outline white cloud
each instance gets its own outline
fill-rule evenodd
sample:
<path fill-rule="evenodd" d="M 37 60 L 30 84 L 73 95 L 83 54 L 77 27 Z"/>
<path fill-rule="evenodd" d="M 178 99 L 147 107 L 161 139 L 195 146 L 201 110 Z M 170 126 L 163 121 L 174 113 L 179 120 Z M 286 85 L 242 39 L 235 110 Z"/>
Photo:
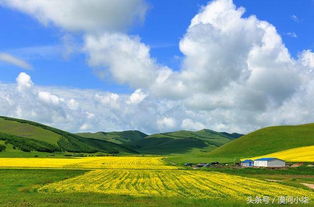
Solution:
<path fill-rule="evenodd" d="M 188 130 L 200 130 L 206 128 L 205 125 L 199 122 L 191 120 L 192 119 L 185 119 L 182 121 L 181 128 Z"/>
<path fill-rule="evenodd" d="M 294 32 L 289 32 L 287 33 L 286 34 L 286 35 L 293 38 L 297 38 L 299 36 Z"/>
<path fill-rule="evenodd" d="M 27 74 L 23 72 L 21 73 L 20 73 L 18 77 L 16 79 L 17 83 L 17 87 L 19 91 L 21 91 L 25 89 L 31 88 L 33 84 L 33 83 L 30 76 Z"/>
<path fill-rule="evenodd" d="M 291 14 L 291 18 L 294 22 L 299 23 L 300 21 L 299 17 L 293 14 L 292 16 Z"/>
<path fill-rule="evenodd" d="M 149 49 L 145 44 L 141 43 L 138 37 L 131 37 L 124 34 L 118 33 L 106 33 L 99 36 L 92 35 L 88 35 L 85 39 L 85 50 L 89 56 L 89 64 L 93 66 L 101 66 L 109 69 L 112 75 L 118 82 L 123 83 L 129 84 L 134 87 L 148 87 L 155 78 L 155 73 L 156 67 L 154 62 L 151 58 L 149 54 Z"/>
<path fill-rule="evenodd" d="M 138 104 L 142 102 L 146 97 L 147 96 L 141 89 L 137 89 L 134 93 L 131 94 L 128 101 L 126 102 L 129 104 Z"/>
<path fill-rule="evenodd" d="M 18 58 L 7 53 L 0 53 L 0 61 L 4 62 L 20 67 L 24 69 L 32 69 L 32 66 L 30 64 L 25 61 Z"/>
<path fill-rule="evenodd" d="M 160 130 L 162 131 L 169 130 L 173 130 L 176 126 L 176 122 L 174 118 L 169 117 L 165 117 L 163 118 L 162 118 L 158 120 L 157 119 L 157 124 Z"/>
<path fill-rule="evenodd" d="M 304 50 L 306 51 L 303 51 L 300 55 L 301 64 L 306 67 L 314 68 L 314 53 L 309 50 Z"/>
<path fill-rule="evenodd" d="M 63 21 L 56 20 L 47 14 L 43 19 L 50 21 L 66 30 L 85 30 L 84 38 L 85 50 L 88 56 L 88 63 L 92 66 L 111 75 L 117 82 L 128 85 L 137 90 L 132 94 L 117 94 L 109 92 L 51 88 L 34 87 L 30 79 L 25 76 L 18 79 L 18 88 L 27 88 L 23 92 L 11 90 L 4 90 L 10 86 L 4 85 L 0 86 L 0 113 L 40 121 L 72 131 L 79 129 L 100 130 L 138 129 L 147 132 L 152 132 L 187 128 L 192 129 L 209 128 L 221 131 L 247 132 L 262 127 L 270 125 L 305 123 L 314 121 L 312 104 L 314 100 L 314 90 L 313 53 L 307 50 L 303 51 L 298 59 L 291 57 L 280 36 L 273 25 L 254 16 L 244 17 L 245 9 L 236 7 L 231 0 L 215 0 L 206 5 L 192 20 L 190 25 L 180 41 L 179 47 L 183 55 L 182 69 L 175 71 L 165 66 L 160 65 L 150 56 L 150 47 L 141 42 L 140 38 L 122 33 L 112 32 L 105 25 L 100 33 L 95 34 L 89 26 L 67 24 Z M 42 91 L 50 94 L 45 96 L 46 102 L 40 101 L 37 94 Z M 15 101 L 23 96 L 23 104 Z M 39 5 L 44 4 L 34 0 L 24 2 L 35 2 Z M 11 2 L 23 2 L 17 0 Z"/>
<path fill-rule="evenodd" d="M 0 0 L 0 4 L 19 10 L 33 16 L 45 25 L 53 24 L 55 25 L 71 31 L 85 31 L 92 32 L 106 30 L 119 30 L 123 29 L 136 21 L 142 21 L 145 15 L 147 8 L 147 6 L 144 0 L 65 0 Z"/>
<path fill-rule="evenodd" d="M 48 92 L 42 91 L 41 90 L 38 94 L 39 99 L 46 103 L 50 104 L 57 105 L 63 100 L 61 99 L 57 96 Z M 71 103 L 71 100 L 70 101 Z"/>

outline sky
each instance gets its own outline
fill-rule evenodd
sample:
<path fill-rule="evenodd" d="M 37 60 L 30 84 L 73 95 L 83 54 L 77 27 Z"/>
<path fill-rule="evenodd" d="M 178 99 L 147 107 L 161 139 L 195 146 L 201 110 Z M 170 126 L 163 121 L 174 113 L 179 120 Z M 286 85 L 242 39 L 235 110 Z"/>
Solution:
<path fill-rule="evenodd" d="M 16 117 L 40 122 L 73 132 L 86 131 L 110 131 L 136 129 L 148 133 L 153 133 L 178 130 L 197 130 L 205 128 L 221 131 L 247 133 L 256 129 L 272 125 L 295 124 L 314 122 L 313 104 L 314 98 L 314 38 L 314 0 L 279 0 L 273 1 L 251 0 L 170 0 L 67 0 L 0 0 L 0 72 L 0 115 Z"/>

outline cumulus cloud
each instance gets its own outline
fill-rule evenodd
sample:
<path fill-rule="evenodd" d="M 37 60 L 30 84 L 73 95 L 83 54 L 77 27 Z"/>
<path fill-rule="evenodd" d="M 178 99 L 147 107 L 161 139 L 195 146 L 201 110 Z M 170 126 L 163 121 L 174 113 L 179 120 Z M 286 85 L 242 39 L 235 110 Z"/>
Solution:
<path fill-rule="evenodd" d="M 158 120 L 157 119 L 157 124 L 160 130 L 162 131 L 169 130 L 173 130 L 176 126 L 176 122 L 174 118 L 168 117 L 164 117 L 162 118 Z"/>
<path fill-rule="evenodd" d="M 200 122 L 194 121 L 190 119 L 184 119 L 181 124 L 181 128 L 188 130 L 199 130 L 207 128 L 205 126 L 205 125 Z"/>
<path fill-rule="evenodd" d="M 121 83 L 126 83 L 134 87 L 148 87 L 154 79 L 155 75 L 154 70 L 157 70 L 153 60 L 151 58 L 149 52 L 149 47 L 148 47 L 139 41 L 141 40 L 137 37 L 131 37 L 127 35 L 120 33 L 106 33 L 99 36 L 91 35 L 86 36 L 85 45 L 85 50 L 89 57 L 89 64 L 93 66 L 99 66 L 108 68 L 115 79 L 116 80 Z"/>
<path fill-rule="evenodd" d="M 32 69 L 32 66 L 28 63 L 25 61 L 21 59 L 11 55 L 7 53 L 0 53 L 0 62 L 3 62 L 11 64 L 24 69 Z"/>
<path fill-rule="evenodd" d="M 33 16 L 45 25 L 53 24 L 55 25 L 71 31 L 82 31 L 95 32 L 105 30 L 115 31 L 123 29 L 136 21 L 143 21 L 147 8 L 147 6 L 144 0 L 65 0 L 0 0 L 0 4 L 13 8 Z"/>
<path fill-rule="evenodd" d="M 127 35 L 121 31 L 113 30 L 125 26 L 108 21 L 96 22 L 102 30 L 95 33 L 93 20 L 96 16 L 85 13 L 86 21 L 74 19 L 78 25 L 72 24 L 73 16 L 69 8 L 77 13 L 77 7 L 84 5 L 82 0 L 76 5 L 65 5 L 58 14 L 58 18 L 42 9 L 48 5 L 57 4 L 58 0 L 50 1 L 20 0 L 0 1 L 33 15 L 42 22 L 47 23 L 51 22 L 64 29 L 85 31 L 84 38 L 84 50 L 88 57 L 88 64 L 111 75 L 117 82 L 131 86 L 136 91 L 132 94 L 117 94 L 109 92 L 46 88 L 34 87 L 29 80 L 25 77 L 18 81 L 18 87 L 28 89 L 3 93 L 0 100 L 5 110 L 12 106 L 15 115 L 29 117 L 38 121 L 42 118 L 48 123 L 58 126 L 58 123 L 67 123 L 61 127 L 65 129 L 100 130 L 138 129 L 149 132 L 187 128 L 192 129 L 209 128 L 220 131 L 228 131 L 247 132 L 268 125 L 305 123 L 314 121 L 312 104 L 314 95 L 313 53 L 308 50 L 301 52 L 298 58 L 293 59 L 273 24 L 260 20 L 255 16 L 244 17 L 245 9 L 236 7 L 232 0 L 215 0 L 203 7 L 193 19 L 179 43 L 179 48 L 183 55 L 181 69 L 176 71 L 166 66 L 161 65 L 150 55 L 150 47 L 142 42 L 139 37 Z M 24 96 L 25 105 L 17 104 L 10 94 L 17 94 L 18 92 Z M 86 5 L 86 11 L 92 11 L 97 1 L 90 1 L 91 5 Z M 130 1 L 139 5 L 143 5 L 141 1 Z M 69 14 L 69 18 L 62 16 L 63 12 Z M 135 9 L 136 16 L 142 13 Z M 26 7 L 22 10 L 18 5 L 22 5 Z M 43 117 L 43 112 L 49 115 Z"/>
<path fill-rule="evenodd" d="M 189 27 L 180 42 L 180 49 L 184 56 L 181 70 L 176 72 L 165 66 L 159 65 L 150 55 L 149 47 L 141 42 L 136 38 L 121 34 L 106 35 L 96 38 L 92 36 L 87 37 L 87 45 L 90 65 L 107 68 L 116 80 L 122 83 L 126 83 L 134 87 L 139 87 L 143 88 L 156 97 L 179 101 L 188 109 L 194 112 L 199 111 L 204 111 L 210 115 L 210 119 L 217 122 L 211 126 L 222 130 L 235 129 L 245 131 L 268 125 L 292 123 L 295 122 L 282 115 L 276 119 L 272 119 L 272 114 L 279 110 L 291 106 L 293 100 L 300 98 L 300 94 L 304 94 L 309 83 L 313 78 L 310 68 L 312 64 L 312 52 L 304 51 L 299 59 L 293 59 L 274 26 L 268 22 L 259 20 L 256 16 L 243 17 L 245 11 L 243 7 L 238 8 L 234 5 L 232 0 L 215 0 L 206 6 L 193 18 Z M 158 126 L 163 126 L 170 120 L 163 118 L 158 121 Z M 188 120 L 182 126 L 193 125 Z M 111 55 L 109 49 L 115 50 Z M 304 112 L 309 110 L 303 107 Z"/>
<path fill-rule="evenodd" d="M 314 68 L 314 53 L 309 50 L 306 50 L 302 52 L 300 56 L 301 64 L 302 62 L 303 66 L 307 67 Z"/>
<path fill-rule="evenodd" d="M 128 101 L 126 102 L 129 104 L 138 104 L 142 102 L 146 97 L 147 96 L 141 89 L 137 89 L 134 93 L 131 94 Z"/>
<path fill-rule="evenodd" d="M 20 73 L 16 79 L 17 83 L 17 87 L 19 91 L 21 91 L 25 89 L 31 88 L 33 84 L 33 83 L 30 76 L 27 74 L 23 72 L 21 73 Z"/>

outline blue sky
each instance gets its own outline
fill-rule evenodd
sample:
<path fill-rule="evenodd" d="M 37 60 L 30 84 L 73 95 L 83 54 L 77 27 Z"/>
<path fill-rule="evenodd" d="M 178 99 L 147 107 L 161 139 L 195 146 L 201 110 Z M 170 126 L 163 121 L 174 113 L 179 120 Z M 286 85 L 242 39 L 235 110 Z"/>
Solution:
<path fill-rule="evenodd" d="M 40 85 L 73 87 L 78 88 L 99 89 L 108 90 L 116 92 L 128 92 L 131 90 L 125 85 L 120 85 L 109 79 L 103 80 L 99 79 L 93 72 L 86 63 L 84 55 L 74 54 L 67 58 L 63 57 L 62 50 L 53 51 L 49 54 L 38 55 L 20 51 L 26 48 L 38 47 L 38 53 L 42 52 L 40 47 L 61 47 L 63 43 L 62 38 L 65 32 L 55 27 L 48 27 L 41 24 L 32 17 L 12 9 L 0 7 L 0 24 L 5 26 L 0 28 L 0 51 L 6 51 L 19 55 L 34 66 L 34 70 L 29 71 L 34 81 Z M 205 0 L 170 0 L 172 1 L 148 0 L 149 8 L 144 22 L 136 25 L 129 29 L 129 33 L 135 35 L 139 35 L 144 43 L 148 44 L 151 48 L 151 54 L 161 64 L 167 65 L 175 69 L 180 68 L 182 54 L 179 49 L 178 44 L 189 25 L 192 18 L 199 11 L 202 6 L 206 5 L 209 1 Z M 246 8 L 245 16 L 256 15 L 259 19 L 268 21 L 276 27 L 284 42 L 292 55 L 295 56 L 305 48 L 314 50 L 314 41 L 313 37 L 314 29 L 314 2 L 310 0 L 295 1 L 291 0 L 261 1 L 263 0 L 237 0 L 233 2 L 238 6 L 242 6 Z M 1 82 L 14 82 L 17 75 L 22 69 L 2 63 L 0 72 Z M 75 41 L 80 42 L 79 36 Z M 296 33 L 297 37 L 291 35 Z M 75 69 L 75 73 L 71 72 Z"/>
<path fill-rule="evenodd" d="M 186 129 L 195 130 L 206 128 L 221 131 L 245 133 L 265 126 L 285 124 L 294 124 L 314 122 L 314 110 L 312 106 L 314 101 L 314 0 L 212 0 L 102 0 L 49 0 L 0 0 L 0 72 L 0 115 L 10 116 L 33 120 L 71 131 L 102 131 L 138 129 L 148 133 Z M 245 14 L 240 8 L 245 8 Z"/>

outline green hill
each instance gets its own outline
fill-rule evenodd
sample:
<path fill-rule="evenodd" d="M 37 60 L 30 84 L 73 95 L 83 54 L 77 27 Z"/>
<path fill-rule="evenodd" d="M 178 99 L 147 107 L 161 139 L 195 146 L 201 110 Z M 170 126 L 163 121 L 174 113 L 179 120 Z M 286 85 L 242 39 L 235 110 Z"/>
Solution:
<path fill-rule="evenodd" d="M 151 135 L 147 135 L 139 131 L 106 132 L 88 133 L 79 133 L 78 135 L 89 138 L 104 140 L 125 146 L 133 149 L 141 153 L 148 154 L 162 154 L 160 155 L 175 153 L 185 153 L 191 150 L 196 149 L 202 149 L 206 151 L 210 151 L 242 135 L 238 134 L 230 134 L 223 132 L 216 132 L 208 129 L 204 129 L 199 131 L 185 131 L 185 130 L 173 132 L 155 134 Z"/>
<path fill-rule="evenodd" d="M 34 122 L 24 120 L 5 117 L 0 116 L 0 138 L 3 142 L 1 148 L 13 148 L 14 150 L 18 150 L 26 152 L 34 151 L 43 152 L 69 152 L 92 153 L 96 152 L 113 153 L 123 152 L 132 153 L 137 153 L 137 152 L 126 147 L 113 143 L 102 140 L 89 138 L 89 139 L 51 127 Z"/>
<path fill-rule="evenodd" d="M 143 139 L 132 144 L 136 146 L 135 150 L 143 153 L 158 154 L 183 153 L 185 153 L 195 148 L 199 148 L 203 149 L 208 148 L 212 149 L 220 146 L 230 141 L 233 137 L 221 133 L 206 129 L 194 132 L 195 131 L 183 131 L 185 130 L 180 131 L 165 133 L 151 135 L 147 136 Z"/>
<path fill-rule="evenodd" d="M 242 158 L 258 156 L 276 152 L 298 147 L 314 145 L 314 124 L 305 124 L 307 125 L 287 126 L 283 126 L 269 127 L 261 129 L 239 138 L 220 147 L 207 154 L 209 157 L 226 158 Z"/>
<path fill-rule="evenodd" d="M 129 145 L 133 145 L 131 144 L 135 142 L 144 139 L 144 137 L 148 136 L 148 135 L 136 130 L 128 130 L 130 131 L 112 132 L 107 132 L 87 133 L 78 133 L 78 135 L 84 137 L 89 138 L 93 138 L 107 141 L 118 144 Z"/>

